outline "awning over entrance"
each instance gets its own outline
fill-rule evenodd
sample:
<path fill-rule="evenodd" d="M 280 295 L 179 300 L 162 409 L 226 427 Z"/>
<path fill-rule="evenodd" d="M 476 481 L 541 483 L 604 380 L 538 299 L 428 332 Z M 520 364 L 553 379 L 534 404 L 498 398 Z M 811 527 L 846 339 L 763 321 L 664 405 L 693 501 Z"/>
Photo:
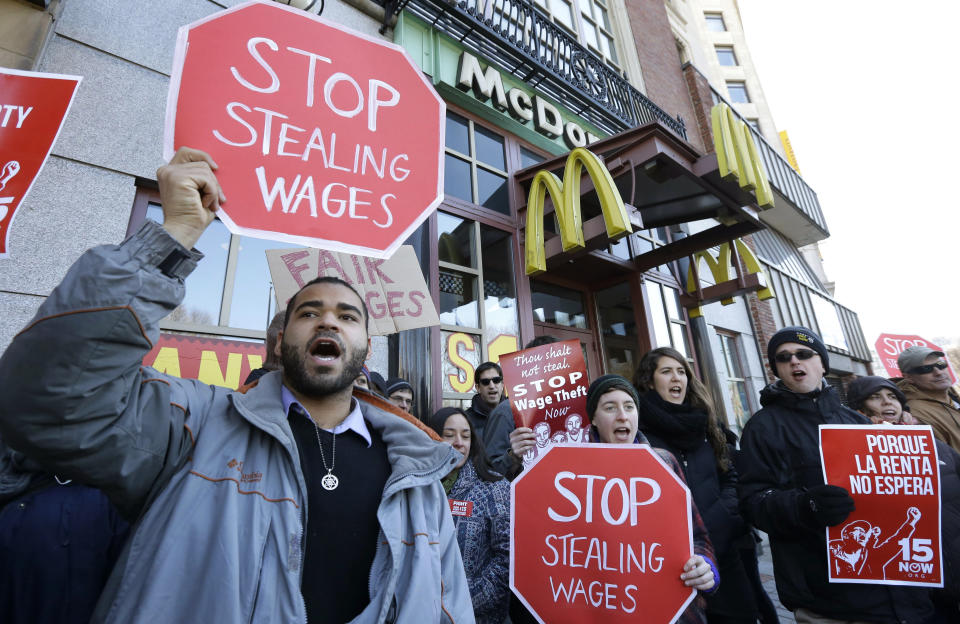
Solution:
<path fill-rule="evenodd" d="M 735 178 L 722 178 L 715 153 L 702 155 L 654 121 L 592 144 L 587 148 L 602 159 L 622 198 L 634 229 L 655 228 L 715 218 L 718 224 L 703 231 L 674 241 L 625 262 L 607 263 L 605 274 L 648 269 L 733 240 L 763 228 L 757 217 L 757 200 L 753 193 L 742 188 Z M 570 261 L 592 272 L 598 269 L 595 250 L 606 248 L 612 241 L 608 236 L 595 184 L 605 184 L 585 172 L 580 179 L 580 194 L 585 248 L 564 252 L 560 235 L 552 227 L 554 207 L 548 193 L 544 203 L 545 226 L 543 236 L 547 270 L 563 265 L 576 271 Z M 569 157 L 562 155 L 520 171 L 516 175 L 524 205 L 518 210 L 521 222 L 525 222 L 530 186 L 537 173 L 543 170 L 551 171 L 561 177 Z M 526 233 L 527 240 L 538 239 Z"/>

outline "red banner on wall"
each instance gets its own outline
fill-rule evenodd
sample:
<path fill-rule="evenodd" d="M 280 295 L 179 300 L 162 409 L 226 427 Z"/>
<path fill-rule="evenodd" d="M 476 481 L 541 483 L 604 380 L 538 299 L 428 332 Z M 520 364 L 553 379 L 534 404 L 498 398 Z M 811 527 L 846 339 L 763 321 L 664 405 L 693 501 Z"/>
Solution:
<path fill-rule="evenodd" d="M 582 350 L 578 340 L 574 339 L 515 352 L 501 357 L 500 362 L 516 425 L 533 428 L 537 443 L 523 458 L 524 465 L 528 466 L 554 444 L 587 442 L 590 418 L 586 411 L 586 399 L 589 383 Z"/>
<path fill-rule="evenodd" d="M 845 488 L 854 499 L 856 508 L 841 525 L 827 528 L 827 551 L 830 582 L 942 587 L 939 463 L 933 435 L 930 426 L 876 426 L 820 425 L 821 458 L 826 483 Z"/>
<path fill-rule="evenodd" d="M 82 77 L 22 71 L 0 67 L 0 155 L 0 258 L 8 256 L 8 238 L 13 217 L 45 163 L 73 100 Z"/>
<path fill-rule="evenodd" d="M 144 365 L 155 369 L 162 373 L 181 378 L 196 379 L 204 383 L 236 389 L 244 382 L 251 371 L 261 367 L 265 356 L 264 343 L 217 339 L 162 333 L 154 347 L 143 360 Z"/>

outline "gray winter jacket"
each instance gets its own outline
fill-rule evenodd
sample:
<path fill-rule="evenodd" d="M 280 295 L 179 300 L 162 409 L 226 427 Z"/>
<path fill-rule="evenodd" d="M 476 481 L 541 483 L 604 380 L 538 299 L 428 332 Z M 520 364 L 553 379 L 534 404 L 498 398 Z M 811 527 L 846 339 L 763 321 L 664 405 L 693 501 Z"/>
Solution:
<path fill-rule="evenodd" d="M 307 508 L 305 485 L 296 446 L 281 403 L 279 373 L 269 374 L 245 394 L 163 375 L 140 364 L 158 336 L 158 322 L 183 300 L 184 280 L 201 256 L 196 252 L 172 268 L 162 264 L 179 245 L 158 225 L 148 222 L 122 245 L 98 247 L 85 253 L 41 307 L 35 319 L 14 340 L 0 360 L 0 433 L 12 446 L 36 459 L 46 470 L 102 489 L 136 525 L 99 602 L 94 622 L 306 622 L 300 587 Z M 446 498 L 439 480 L 457 462 L 458 453 L 399 416 L 361 400 L 362 415 L 385 442 L 392 469 L 378 511 L 381 533 L 369 580 L 370 605 L 353 621 L 359 623 L 473 622 L 472 606 Z"/>

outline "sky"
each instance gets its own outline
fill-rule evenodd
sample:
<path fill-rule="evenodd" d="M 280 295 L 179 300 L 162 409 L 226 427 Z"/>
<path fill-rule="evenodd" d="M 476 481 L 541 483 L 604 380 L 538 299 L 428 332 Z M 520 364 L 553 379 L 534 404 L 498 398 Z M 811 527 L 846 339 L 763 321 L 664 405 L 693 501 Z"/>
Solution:
<path fill-rule="evenodd" d="M 957 273 L 960 256 L 960 156 L 960 83 L 958 79 L 960 3 L 953 0 L 920 0 L 907 4 L 892 1 L 838 0 L 738 0 L 746 39 L 777 129 L 787 130 L 803 177 L 817 193 L 832 236 L 821 245 L 827 276 L 836 282 L 835 299 L 857 312 L 870 347 L 881 333 L 916 334 L 929 340 L 944 338 L 960 340 L 960 280 Z"/>

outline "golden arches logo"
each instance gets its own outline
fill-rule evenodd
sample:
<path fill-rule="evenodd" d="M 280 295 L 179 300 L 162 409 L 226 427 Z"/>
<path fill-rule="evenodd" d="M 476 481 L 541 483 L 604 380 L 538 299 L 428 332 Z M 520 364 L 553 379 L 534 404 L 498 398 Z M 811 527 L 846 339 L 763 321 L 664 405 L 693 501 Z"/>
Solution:
<path fill-rule="evenodd" d="M 699 267 L 701 261 L 705 262 L 716 284 L 726 282 L 735 279 L 731 274 L 732 267 L 730 243 L 724 243 L 720 247 L 716 257 L 712 256 L 708 250 L 693 253 L 693 262 Z M 769 284 L 762 266 L 753 251 L 740 239 L 736 239 L 734 243 L 742 265 L 748 274 L 758 274 L 763 286 L 757 293 L 758 297 L 763 300 L 774 298 L 775 294 Z M 687 274 L 686 290 L 691 293 L 696 291 L 696 277 L 692 263 Z M 688 311 L 690 318 L 697 318 L 703 315 L 702 306 L 698 306 Z M 729 305 L 735 302 L 733 298 L 720 300 L 722 305 Z"/>
<path fill-rule="evenodd" d="M 712 108 L 711 116 L 714 144 L 720 175 L 725 179 L 731 176 L 737 180 L 741 188 L 753 192 L 756 197 L 758 206 L 772 208 L 774 204 L 773 194 L 762 162 L 759 157 L 750 129 L 745 122 L 738 119 L 727 104 L 719 103 Z"/>
<path fill-rule="evenodd" d="M 546 271 L 543 224 L 544 216 L 544 203 L 548 194 L 552 200 L 557 218 L 563 251 L 582 250 L 585 246 L 580 205 L 580 179 L 584 169 L 590 177 L 598 195 L 608 237 L 613 239 L 632 231 L 628 215 L 619 192 L 607 168 L 597 156 L 585 148 L 575 148 L 570 152 L 565 163 L 562 183 L 558 176 L 547 170 L 538 171 L 532 181 L 528 195 L 526 233 L 526 274 L 535 275 Z"/>

